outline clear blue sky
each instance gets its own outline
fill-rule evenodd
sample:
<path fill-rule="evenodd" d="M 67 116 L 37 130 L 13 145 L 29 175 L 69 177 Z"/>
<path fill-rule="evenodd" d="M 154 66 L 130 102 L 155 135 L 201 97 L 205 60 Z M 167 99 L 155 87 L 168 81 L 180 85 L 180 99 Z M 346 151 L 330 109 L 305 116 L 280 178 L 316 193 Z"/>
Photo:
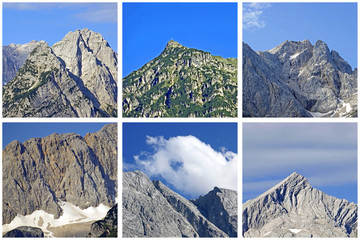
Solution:
<path fill-rule="evenodd" d="M 253 50 L 258 51 L 269 50 L 287 40 L 300 41 L 307 39 L 313 44 L 318 40 L 326 42 L 331 50 L 336 50 L 353 68 L 357 67 L 357 3 L 260 3 L 243 3 L 243 41 L 250 45 Z"/>
<path fill-rule="evenodd" d="M 196 186 L 200 188 L 200 194 L 205 194 L 217 185 L 225 184 L 227 186 L 232 186 L 237 184 L 235 179 L 231 184 L 227 180 L 231 181 L 235 178 L 230 178 L 231 173 L 237 174 L 237 167 L 232 167 L 229 171 L 225 171 L 218 163 L 226 153 L 237 153 L 237 123 L 123 123 L 123 161 L 124 171 L 140 170 L 146 173 L 152 179 L 158 179 L 172 189 L 189 198 L 195 198 L 199 196 Z M 160 168 L 164 168 L 169 161 L 172 169 L 159 169 L 156 165 L 156 161 L 161 161 Z M 135 161 L 137 157 L 141 160 L 145 161 L 150 164 L 147 168 Z M 191 186 L 186 188 L 187 181 L 191 181 Z M 192 170 L 186 170 L 185 167 L 190 165 Z M 197 176 L 202 176 L 199 181 Z M 227 163 L 224 165 L 234 166 Z"/>
<path fill-rule="evenodd" d="M 218 55 L 226 58 L 231 57 L 237 57 L 237 3 L 123 3 L 123 77 L 138 69 L 161 53 L 165 47 L 167 42 L 172 39 L 187 47 L 194 48 L 207 51 L 214 55 Z"/>
<path fill-rule="evenodd" d="M 109 123 L 3 123 L 3 148 L 7 145 L 14 140 L 18 140 L 19 142 L 23 142 L 31 138 L 38 137 L 44 137 L 56 133 L 60 134 L 63 133 L 75 133 L 85 136 L 88 132 L 92 133 L 97 131 L 101 129 L 105 125 Z"/>
<path fill-rule="evenodd" d="M 117 51 L 117 3 L 3 3 L 3 45 L 9 45 L 10 43 L 23 44 L 35 40 L 39 41 L 44 40 L 51 46 L 62 39 L 68 32 L 86 28 L 99 33 L 108 41 L 113 50 Z"/>
<path fill-rule="evenodd" d="M 357 125 L 354 123 L 245 123 L 243 126 L 243 198 L 244 202 L 257 196 L 269 189 L 284 179 L 292 173 L 296 172 L 306 177 L 312 186 L 330 195 L 357 203 Z"/>

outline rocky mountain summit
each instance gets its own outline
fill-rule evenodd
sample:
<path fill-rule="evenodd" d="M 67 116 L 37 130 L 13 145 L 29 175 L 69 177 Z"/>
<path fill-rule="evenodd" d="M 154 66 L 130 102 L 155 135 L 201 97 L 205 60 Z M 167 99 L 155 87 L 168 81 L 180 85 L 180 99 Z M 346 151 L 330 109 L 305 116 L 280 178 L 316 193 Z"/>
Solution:
<path fill-rule="evenodd" d="M 170 40 L 160 55 L 146 64 L 138 70 L 133 72 L 123 79 L 123 117 L 237 117 L 237 59 L 233 58 L 224 59 L 218 56 L 213 56 L 208 52 L 186 47 L 172 40 Z"/>
<path fill-rule="evenodd" d="M 123 175 L 123 237 L 230 237 L 237 237 L 237 211 L 237 193 L 234 191 L 215 187 L 212 191 L 196 200 L 189 201 L 167 187 L 161 182 L 157 180 L 151 181 L 145 174 L 140 171 L 126 172 Z M 209 211 L 204 210 L 206 206 L 210 205 L 214 202 L 214 207 Z"/>
<path fill-rule="evenodd" d="M 3 85 L 4 85 L 14 78 L 16 74 L 21 67 L 25 62 L 26 60 L 29 55 L 38 44 L 38 42 L 34 40 L 29 43 L 23 44 L 24 45 L 18 44 L 11 44 L 7 46 L 3 46 Z"/>
<path fill-rule="evenodd" d="M 45 41 L 32 42 L 25 48 L 25 45 L 19 46 L 15 49 L 27 49 L 16 55 L 16 50 L 6 54 L 4 61 L 19 63 L 13 67 L 4 64 L 4 68 L 16 69 L 16 75 L 3 87 L 3 117 L 117 117 L 117 55 L 110 47 L 106 40 L 99 34 L 85 28 L 68 33 L 61 41 L 56 43 L 51 48 Z M 4 71 L 4 77 L 13 75 L 13 71 Z M 22 64 L 19 59 L 23 60 L 27 56 L 26 61 Z M 21 65 L 18 71 L 16 68 Z"/>
<path fill-rule="evenodd" d="M 243 117 L 353 117 L 357 116 L 357 69 L 353 70 L 349 64 L 334 50 L 330 51 L 326 43 L 319 40 L 313 45 L 307 40 L 302 41 L 286 41 L 278 46 L 268 51 L 260 52 L 256 52 L 251 49 L 249 45 L 243 43 Z"/>
<path fill-rule="evenodd" d="M 250 200 L 243 204 L 243 236 L 246 237 L 357 237 L 357 205 L 342 199 L 327 195 L 323 192 L 312 187 L 306 178 L 295 172 L 274 187 L 254 199 Z"/>
<path fill-rule="evenodd" d="M 22 143 L 14 141 L 7 145 L 3 151 L 3 224 L 10 223 L 15 217 L 28 215 L 37 210 L 42 210 L 49 214 L 53 214 L 55 218 L 59 218 L 63 213 L 62 206 L 64 202 L 73 204 L 81 209 L 85 209 L 89 207 L 96 207 L 101 204 L 111 207 L 115 205 L 115 199 L 117 191 L 117 124 L 108 124 L 96 133 L 88 134 L 84 137 L 74 133 L 60 134 L 55 134 L 42 138 L 33 138 Z"/>

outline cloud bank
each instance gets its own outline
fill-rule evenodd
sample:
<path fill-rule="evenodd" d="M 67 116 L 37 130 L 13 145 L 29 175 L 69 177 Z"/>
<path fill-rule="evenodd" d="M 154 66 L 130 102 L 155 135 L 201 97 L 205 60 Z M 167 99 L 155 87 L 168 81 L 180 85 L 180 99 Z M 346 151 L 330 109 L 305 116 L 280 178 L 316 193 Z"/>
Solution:
<path fill-rule="evenodd" d="M 266 23 L 265 22 L 262 18 L 263 12 L 263 10 L 272 6 L 268 3 L 244 3 L 243 6 L 243 28 L 246 30 L 261 28 L 265 27 Z"/>
<path fill-rule="evenodd" d="M 166 139 L 163 137 L 155 137 L 147 136 L 147 144 L 152 147 L 153 153 L 142 153 L 134 157 L 137 166 L 150 177 L 161 177 L 167 181 L 170 185 L 178 191 L 186 194 L 191 197 L 197 197 L 205 194 L 214 188 L 215 186 L 230 189 L 237 190 L 237 154 L 223 148 L 219 151 L 214 150 L 211 146 L 190 135 L 191 136 L 179 136 Z"/>

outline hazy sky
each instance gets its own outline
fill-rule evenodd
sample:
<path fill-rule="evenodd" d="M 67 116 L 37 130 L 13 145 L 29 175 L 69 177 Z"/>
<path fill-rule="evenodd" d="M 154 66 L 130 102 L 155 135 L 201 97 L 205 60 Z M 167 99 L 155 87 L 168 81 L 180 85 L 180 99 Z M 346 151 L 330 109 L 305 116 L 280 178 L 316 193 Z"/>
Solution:
<path fill-rule="evenodd" d="M 355 123 L 244 123 L 243 130 L 243 200 L 246 201 L 259 195 L 275 185 L 295 171 L 307 178 L 312 186 L 338 198 L 343 198 L 353 202 L 357 202 L 357 127 Z"/>
<path fill-rule="evenodd" d="M 84 137 L 88 132 L 92 133 L 99 130 L 108 123 L 3 123 L 3 148 L 7 145 L 14 140 L 18 140 L 19 142 L 23 142 L 31 138 L 38 137 L 44 137 L 56 133 L 60 134 L 63 133 L 77 133 Z"/>
<path fill-rule="evenodd" d="M 215 187 L 215 186 L 237 190 L 237 125 L 234 123 L 123 123 L 123 161 L 124 171 L 141 170 L 147 174 L 151 179 L 159 179 L 166 185 L 177 192 L 188 198 L 196 198 L 207 193 Z"/>
<path fill-rule="evenodd" d="M 218 55 L 226 58 L 231 57 L 237 57 L 237 3 L 123 3 L 123 76 L 125 77 L 133 71 L 137 70 L 145 64 L 159 55 L 164 49 L 168 41 L 172 39 L 187 47 L 194 48 L 207 51 L 214 55 Z"/>
<path fill-rule="evenodd" d="M 252 49 L 256 51 L 260 51 L 269 50 L 287 40 L 300 41 L 307 39 L 314 45 L 317 40 L 321 40 L 327 43 L 330 50 L 336 50 L 353 68 L 357 67 L 357 3 L 243 3 L 243 41 L 249 44 Z"/>
<path fill-rule="evenodd" d="M 62 39 L 68 32 L 86 28 L 99 33 L 108 41 L 111 48 L 117 52 L 117 3 L 3 3 L 3 45 L 9 45 L 10 43 L 23 44 L 35 40 L 39 41 L 44 40 L 51 46 Z"/>

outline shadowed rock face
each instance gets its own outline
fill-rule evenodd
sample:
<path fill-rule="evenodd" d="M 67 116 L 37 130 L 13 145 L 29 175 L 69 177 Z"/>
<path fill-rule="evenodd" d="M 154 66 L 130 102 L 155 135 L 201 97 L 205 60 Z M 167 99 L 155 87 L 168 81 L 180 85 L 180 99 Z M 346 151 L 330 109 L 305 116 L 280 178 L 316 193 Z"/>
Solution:
<path fill-rule="evenodd" d="M 293 174 L 266 192 L 254 199 L 250 200 L 243 204 L 243 233 L 244 237 L 357 237 L 357 205 L 348 201 L 330 196 L 316 189 L 311 187 L 306 178 L 294 172 Z"/>
<path fill-rule="evenodd" d="M 185 47 L 174 41 L 170 40 L 160 55 L 146 64 L 138 70 L 131 73 L 123 79 L 123 117 L 233 117 L 237 116 L 237 60 L 233 58 L 225 59 L 200 50 Z"/>
<path fill-rule="evenodd" d="M 92 223 L 90 231 L 88 237 L 117 237 L 118 211 L 117 203 L 116 205 L 109 210 L 107 214 L 103 220 L 95 221 L 97 222 Z"/>
<path fill-rule="evenodd" d="M 139 171 L 127 172 L 123 174 L 123 237 L 227 237 L 230 235 L 221 229 L 216 221 L 212 221 L 205 216 L 200 210 L 197 205 L 179 195 L 168 188 L 158 180 L 151 181 L 146 175 Z M 223 200 L 223 202 L 236 202 L 237 195 L 230 194 L 232 199 Z M 221 218 L 219 211 L 214 211 L 211 216 L 217 215 Z M 229 207 L 224 207 L 219 201 L 218 206 L 222 209 L 226 209 Z M 222 197 L 226 198 L 230 195 L 226 194 Z M 221 189 L 223 192 L 232 190 Z M 232 217 L 237 218 L 237 215 L 233 214 Z M 233 233 L 236 234 L 236 225 Z M 233 224 L 228 222 L 227 225 Z"/>
<path fill-rule="evenodd" d="M 37 210 L 44 210 L 58 218 L 62 213 L 60 201 L 69 202 L 83 209 L 92 206 L 97 206 L 101 203 L 111 207 L 115 204 L 115 198 L 117 190 L 116 172 L 117 150 L 117 124 L 110 124 L 105 126 L 98 132 L 86 135 L 84 138 L 75 133 L 61 134 L 55 134 L 42 138 L 33 138 L 21 143 L 15 140 L 3 149 L 3 224 L 9 223 L 17 215 L 27 215 Z"/>
<path fill-rule="evenodd" d="M 21 59 L 25 61 L 19 63 L 14 67 L 8 67 L 8 63 L 3 67 L 12 68 L 17 73 L 4 87 L 3 104 L 3 117 L 105 117 L 117 115 L 117 55 L 109 46 L 105 39 L 99 34 L 86 29 L 70 32 L 59 42 L 50 47 L 43 41 L 31 43 L 26 52 L 22 52 Z M 16 49 L 7 54 L 3 60 L 7 62 L 20 62 Z M 4 76 L 9 76 L 13 74 L 5 71 Z M 25 49 L 25 45 L 21 45 L 16 48 Z"/>
<path fill-rule="evenodd" d="M 353 72 L 350 65 L 335 51 L 330 51 L 326 43 L 319 40 L 313 46 L 308 40 L 299 42 L 293 41 L 286 41 L 280 45 L 268 51 L 262 52 L 254 52 L 247 44 L 243 43 L 243 116 L 248 117 L 333 117 L 347 117 L 356 116 L 357 112 L 357 68 Z"/>
<path fill-rule="evenodd" d="M 2 237 L 28 237 L 30 238 L 35 237 L 43 238 L 44 236 L 44 234 L 40 228 L 22 226 L 8 232 Z"/>

